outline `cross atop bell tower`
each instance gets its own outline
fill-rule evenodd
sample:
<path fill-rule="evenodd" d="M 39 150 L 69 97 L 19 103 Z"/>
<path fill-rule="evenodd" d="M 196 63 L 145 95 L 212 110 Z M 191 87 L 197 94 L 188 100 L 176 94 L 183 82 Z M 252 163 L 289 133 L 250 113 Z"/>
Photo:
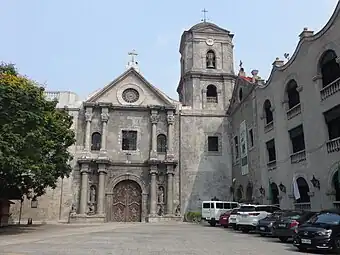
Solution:
<path fill-rule="evenodd" d="M 137 61 L 136 60 L 136 56 L 138 56 L 138 53 L 133 49 L 132 51 L 128 52 L 128 54 L 130 58 L 130 60 L 129 60 L 127 65 L 126 68 L 129 69 L 132 67 L 133 68 L 138 72 L 139 72 L 139 66 Z"/>
<path fill-rule="evenodd" d="M 203 11 L 202 9 L 203 17 L 201 21 L 206 22 L 207 19 L 206 14 L 208 12 L 204 7 Z"/>

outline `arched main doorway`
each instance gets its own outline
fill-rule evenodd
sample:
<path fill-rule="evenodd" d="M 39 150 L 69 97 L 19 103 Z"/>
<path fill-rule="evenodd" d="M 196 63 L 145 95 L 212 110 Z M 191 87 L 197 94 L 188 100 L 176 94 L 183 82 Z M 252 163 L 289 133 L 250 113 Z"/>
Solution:
<path fill-rule="evenodd" d="M 110 221 L 121 222 L 140 222 L 141 220 L 142 192 L 141 188 L 137 182 L 130 180 L 123 180 L 116 185 L 113 189 L 112 202 L 112 207 L 111 214 L 109 218 Z"/>

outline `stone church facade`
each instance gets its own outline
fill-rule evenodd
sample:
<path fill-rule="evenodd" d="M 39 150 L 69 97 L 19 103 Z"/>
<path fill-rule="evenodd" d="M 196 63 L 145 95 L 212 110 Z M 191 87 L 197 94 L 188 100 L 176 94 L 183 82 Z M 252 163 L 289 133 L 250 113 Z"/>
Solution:
<path fill-rule="evenodd" d="M 16 222 L 20 217 L 23 222 L 31 217 L 35 221 L 101 222 L 112 221 L 126 222 L 130 221 L 153 222 L 157 221 L 182 220 L 184 213 L 190 211 L 200 211 L 201 201 L 217 198 L 223 200 L 231 200 L 230 187 L 232 176 L 229 139 L 227 134 L 228 124 L 226 114 L 234 82 L 232 33 L 206 21 L 194 26 L 182 35 L 180 46 L 181 60 L 181 75 L 178 87 L 179 101 L 171 99 L 146 80 L 141 73 L 132 53 L 132 59 L 129 63 L 125 72 L 109 84 L 91 95 L 85 100 L 80 100 L 73 92 L 47 92 L 47 98 L 59 100 L 58 107 L 67 109 L 73 120 L 73 128 L 76 134 L 76 142 L 70 149 L 74 157 L 72 164 L 73 170 L 70 177 L 60 180 L 56 189 L 47 191 L 38 201 L 25 200 L 12 206 L 12 217 Z"/>

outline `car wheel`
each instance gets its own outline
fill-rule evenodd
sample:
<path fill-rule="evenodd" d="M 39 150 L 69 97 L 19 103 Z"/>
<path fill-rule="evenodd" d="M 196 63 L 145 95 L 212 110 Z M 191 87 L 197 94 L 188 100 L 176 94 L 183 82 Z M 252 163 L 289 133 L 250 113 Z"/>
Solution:
<path fill-rule="evenodd" d="M 228 225 L 224 225 L 224 228 L 228 228 Z"/>
<path fill-rule="evenodd" d="M 216 222 L 215 221 L 211 221 L 213 222 L 210 222 L 210 226 L 215 227 L 216 226 Z"/>
<path fill-rule="evenodd" d="M 287 242 L 289 238 L 287 237 L 279 237 L 279 240 L 282 242 L 286 243 Z"/>
<path fill-rule="evenodd" d="M 232 226 L 233 230 L 237 230 L 237 226 L 235 225 Z"/>
<path fill-rule="evenodd" d="M 245 228 L 243 228 L 242 231 L 244 233 L 249 233 L 249 229 Z"/>
<path fill-rule="evenodd" d="M 337 253 L 339 253 L 340 251 L 340 237 L 336 238 L 334 241 L 334 245 L 333 250 Z"/>
<path fill-rule="evenodd" d="M 265 234 L 261 233 L 260 234 L 261 237 L 265 237 Z"/>

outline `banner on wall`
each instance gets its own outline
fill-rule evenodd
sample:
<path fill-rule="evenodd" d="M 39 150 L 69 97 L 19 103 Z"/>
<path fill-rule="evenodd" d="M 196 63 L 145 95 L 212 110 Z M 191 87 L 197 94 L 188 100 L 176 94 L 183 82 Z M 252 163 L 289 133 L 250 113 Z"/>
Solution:
<path fill-rule="evenodd" d="M 246 121 L 243 121 L 240 125 L 240 142 L 241 154 L 240 152 L 241 160 L 241 174 L 244 175 L 248 174 L 249 173 L 248 164 L 248 153 L 247 138 L 247 134 Z"/>

